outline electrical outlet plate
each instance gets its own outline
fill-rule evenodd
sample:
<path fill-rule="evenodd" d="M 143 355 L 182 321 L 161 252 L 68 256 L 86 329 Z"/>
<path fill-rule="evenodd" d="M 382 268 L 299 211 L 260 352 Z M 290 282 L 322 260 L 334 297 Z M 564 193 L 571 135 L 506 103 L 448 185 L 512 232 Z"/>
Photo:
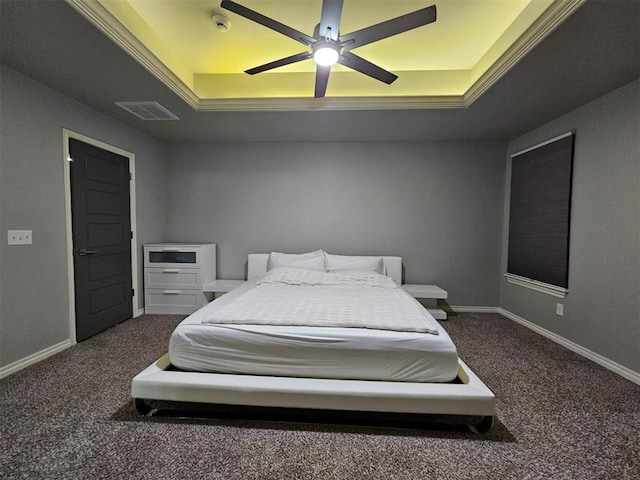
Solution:
<path fill-rule="evenodd" d="M 32 244 L 32 230 L 8 230 L 8 245 L 28 245 Z"/>
<path fill-rule="evenodd" d="M 559 303 L 557 303 L 556 306 L 556 314 L 559 316 L 563 316 L 563 304 Z"/>

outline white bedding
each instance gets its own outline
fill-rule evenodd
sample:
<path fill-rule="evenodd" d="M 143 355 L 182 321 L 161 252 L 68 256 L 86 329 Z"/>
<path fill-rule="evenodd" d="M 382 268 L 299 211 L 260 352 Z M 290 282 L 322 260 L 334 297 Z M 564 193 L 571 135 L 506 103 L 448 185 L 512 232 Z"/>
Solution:
<path fill-rule="evenodd" d="M 249 293 L 256 290 L 256 282 L 254 278 L 241 287 L 219 298 L 188 317 L 176 328 L 170 339 L 169 354 L 172 365 L 184 370 L 257 375 L 375 380 L 413 382 L 449 382 L 457 375 L 457 352 L 449 336 L 426 311 L 420 313 L 436 334 L 411 331 L 397 331 L 366 328 L 350 328 L 330 326 L 274 325 L 202 323 L 205 318 L 211 319 Z M 415 300 L 400 288 L 394 288 L 397 292 L 407 296 L 410 304 Z"/>
<path fill-rule="evenodd" d="M 361 328 L 438 334 L 435 320 L 423 307 L 403 290 L 398 288 L 391 278 L 372 272 L 349 272 L 333 273 L 291 268 L 276 268 L 257 281 L 257 286 L 236 300 L 204 317 L 201 323 L 326 327 Z"/>

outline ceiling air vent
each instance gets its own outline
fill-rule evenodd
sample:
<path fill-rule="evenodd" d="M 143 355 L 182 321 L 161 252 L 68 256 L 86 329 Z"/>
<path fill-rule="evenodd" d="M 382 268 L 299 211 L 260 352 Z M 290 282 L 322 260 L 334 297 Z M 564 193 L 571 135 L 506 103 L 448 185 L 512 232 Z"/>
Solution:
<path fill-rule="evenodd" d="M 149 101 L 145 101 L 141 102 L 115 102 L 117 105 L 143 120 L 179 120 L 179 118 L 157 102 Z"/>

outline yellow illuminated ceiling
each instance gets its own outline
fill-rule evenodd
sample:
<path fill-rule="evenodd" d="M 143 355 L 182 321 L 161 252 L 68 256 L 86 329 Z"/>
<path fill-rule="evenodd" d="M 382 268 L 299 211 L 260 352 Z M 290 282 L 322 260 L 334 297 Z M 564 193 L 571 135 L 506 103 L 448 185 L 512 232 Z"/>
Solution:
<path fill-rule="evenodd" d="M 470 104 L 582 2 L 582 0 L 427 0 L 413 1 L 373 0 L 345 0 L 340 27 L 341 35 L 435 4 L 437 8 L 437 22 L 355 49 L 354 53 L 399 76 L 391 86 L 336 64 L 332 69 L 325 98 L 313 99 L 315 63 L 312 59 L 253 76 L 243 73 L 246 69 L 304 51 L 304 46 L 285 36 L 221 8 L 218 0 L 67 0 L 95 24 L 195 108 L 201 110 L 247 109 L 398 108 L 464 107 Z M 322 0 L 235 0 L 240 4 L 310 35 L 320 18 Z M 226 32 L 218 30 L 210 19 L 213 13 L 227 15 L 231 27 Z"/>

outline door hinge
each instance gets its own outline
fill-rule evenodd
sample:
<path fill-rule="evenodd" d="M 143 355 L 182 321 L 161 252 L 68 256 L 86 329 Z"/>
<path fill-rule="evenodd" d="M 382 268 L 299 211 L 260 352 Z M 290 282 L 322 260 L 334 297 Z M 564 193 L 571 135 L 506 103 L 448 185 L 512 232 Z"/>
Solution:
<path fill-rule="evenodd" d="M 133 239 L 133 231 L 130 231 L 130 239 Z"/>
<path fill-rule="evenodd" d="M 132 178 L 132 172 L 129 172 L 129 179 L 131 182 Z"/>
<path fill-rule="evenodd" d="M 135 289 L 131 289 L 131 295 L 134 296 L 135 296 Z"/>

